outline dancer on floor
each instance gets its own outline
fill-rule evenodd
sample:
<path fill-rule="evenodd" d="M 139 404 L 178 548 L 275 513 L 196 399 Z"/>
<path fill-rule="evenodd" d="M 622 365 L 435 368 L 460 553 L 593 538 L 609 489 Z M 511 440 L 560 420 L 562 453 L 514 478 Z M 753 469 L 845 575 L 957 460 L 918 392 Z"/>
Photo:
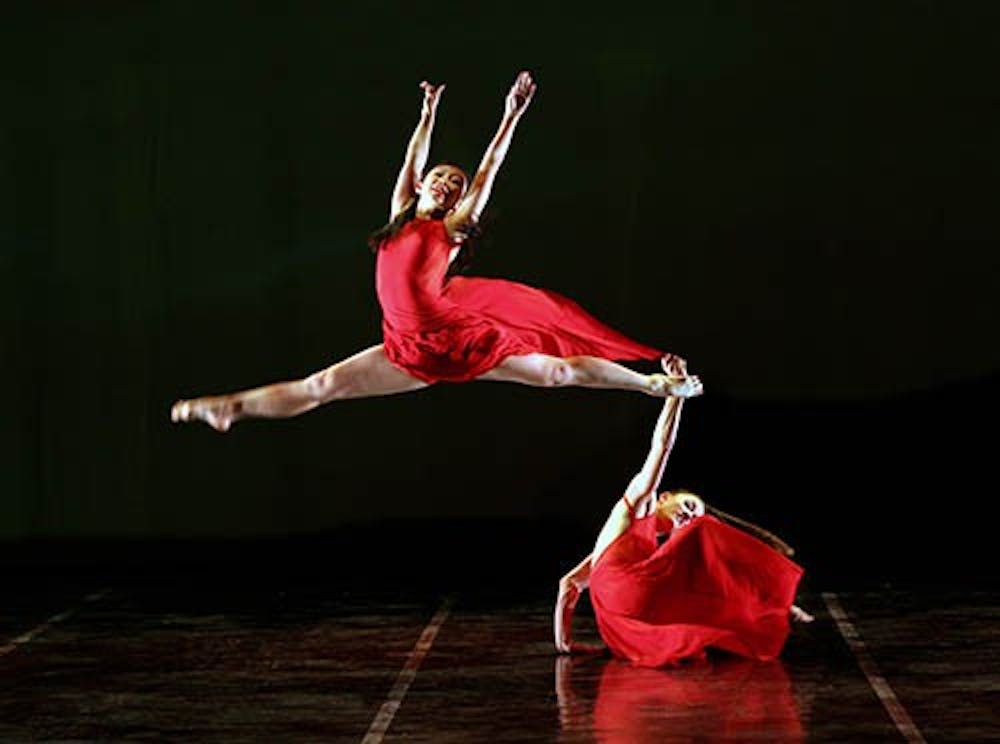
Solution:
<path fill-rule="evenodd" d="M 437 108 L 444 85 L 421 84 L 424 93 L 421 116 L 410 141 L 391 199 L 390 222 L 374 234 L 370 242 L 377 255 L 376 287 L 383 314 L 383 342 L 304 378 L 230 394 L 177 401 L 170 412 L 174 421 L 200 420 L 223 432 L 242 418 L 287 418 L 332 401 L 413 391 L 441 381 L 495 380 L 547 387 L 577 386 L 638 391 L 654 396 L 683 395 L 690 385 L 683 377 L 660 374 L 642 374 L 609 360 L 670 360 L 673 356 L 634 341 L 596 320 L 571 300 L 551 292 L 503 280 L 449 276 L 449 271 L 477 226 L 516 127 L 532 99 L 536 86 L 528 72 L 520 72 L 508 94 L 501 123 L 470 184 L 463 170 L 451 164 L 436 165 L 423 177 Z"/>
<path fill-rule="evenodd" d="M 572 618 L 581 592 L 589 587 L 599 633 L 614 655 L 643 666 L 668 666 L 703 656 L 710 647 L 757 660 L 773 659 L 780 653 L 789 631 L 789 619 L 808 623 L 814 618 L 792 603 L 803 570 L 788 558 L 793 551 L 777 537 L 763 529 L 705 505 L 699 497 L 688 491 L 655 493 L 677 434 L 683 400 L 672 396 L 666 400 L 655 429 L 651 448 L 645 463 L 611 511 L 592 552 L 561 580 L 553 621 L 556 649 L 563 653 L 600 651 L 604 649 L 572 642 Z M 675 360 L 665 368 L 669 375 L 686 376 L 683 363 Z"/>

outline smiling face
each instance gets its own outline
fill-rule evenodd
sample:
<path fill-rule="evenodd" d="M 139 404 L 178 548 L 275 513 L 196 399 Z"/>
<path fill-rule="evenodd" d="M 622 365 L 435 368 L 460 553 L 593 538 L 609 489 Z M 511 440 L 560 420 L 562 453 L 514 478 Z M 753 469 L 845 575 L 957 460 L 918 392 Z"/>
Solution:
<path fill-rule="evenodd" d="M 667 491 L 660 494 L 657 500 L 657 515 L 660 519 L 671 521 L 675 529 L 680 528 L 688 524 L 697 517 L 704 515 L 705 511 L 705 505 L 701 498 L 688 491 L 679 490 L 674 492 Z"/>
<path fill-rule="evenodd" d="M 468 180 L 465 173 L 459 167 L 448 164 L 440 164 L 431 169 L 418 185 L 418 194 L 417 213 L 423 215 L 440 215 L 449 212 L 464 194 L 467 188 Z"/>

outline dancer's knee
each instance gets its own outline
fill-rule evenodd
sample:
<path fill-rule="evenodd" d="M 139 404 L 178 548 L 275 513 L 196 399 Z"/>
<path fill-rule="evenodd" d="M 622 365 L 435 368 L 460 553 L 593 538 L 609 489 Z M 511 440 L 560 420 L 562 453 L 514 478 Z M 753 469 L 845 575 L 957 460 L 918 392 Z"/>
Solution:
<path fill-rule="evenodd" d="M 544 385 L 547 387 L 559 387 L 569 385 L 573 383 L 575 376 L 575 370 L 572 362 L 564 359 L 556 359 L 547 364 L 544 373 Z"/>

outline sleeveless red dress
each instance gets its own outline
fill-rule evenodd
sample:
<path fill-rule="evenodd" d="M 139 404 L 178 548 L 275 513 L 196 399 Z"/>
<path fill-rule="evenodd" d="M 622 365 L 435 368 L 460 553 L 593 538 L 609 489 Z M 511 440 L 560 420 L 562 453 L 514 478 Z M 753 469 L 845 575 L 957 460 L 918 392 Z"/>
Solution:
<path fill-rule="evenodd" d="M 598 321 L 574 302 L 556 293 L 505 280 L 481 278 L 446 277 L 450 253 L 455 248 L 442 221 L 415 219 L 405 225 L 397 235 L 383 242 L 377 253 L 376 290 L 383 314 L 383 341 L 388 359 L 396 366 L 427 383 L 469 381 L 496 367 L 508 356 L 540 352 L 560 357 L 587 355 L 618 360 L 659 359 L 664 352 L 638 343 Z"/>
<path fill-rule="evenodd" d="M 756 538 L 709 515 L 698 517 L 657 546 L 657 518 L 653 516 L 633 520 L 628 530 L 604 551 L 591 572 L 590 593 L 600 634 L 614 655 L 644 666 L 674 666 L 684 661 L 703 658 L 708 647 L 759 660 L 771 660 L 779 655 L 789 632 L 789 613 L 803 569 Z"/>

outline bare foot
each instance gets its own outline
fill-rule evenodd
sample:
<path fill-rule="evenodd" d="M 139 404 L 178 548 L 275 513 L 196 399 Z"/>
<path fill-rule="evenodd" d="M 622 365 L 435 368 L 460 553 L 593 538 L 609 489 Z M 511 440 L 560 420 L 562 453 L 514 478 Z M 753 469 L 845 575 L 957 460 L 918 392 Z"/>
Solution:
<path fill-rule="evenodd" d="M 703 387 L 699 377 L 695 376 L 684 376 L 653 374 L 650 378 L 650 385 L 649 394 L 658 397 L 673 396 L 683 398 L 697 397 L 703 393 Z"/>
<path fill-rule="evenodd" d="M 224 432 L 228 431 L 235 419 L 234 405 L 225 397 L 206 397 L 189 400 L 179 400 L 171 408 L 171 421 L 176 422 L 186 422 L 201 420 L 217 431 Z"/>
<path fill-rule="evenodd" d="M 814 616 L 795 605 L 792 605 L 789 612 L 790 618 L 792 622 L 801 623 L 810 623 L 814 621 Z"/>

